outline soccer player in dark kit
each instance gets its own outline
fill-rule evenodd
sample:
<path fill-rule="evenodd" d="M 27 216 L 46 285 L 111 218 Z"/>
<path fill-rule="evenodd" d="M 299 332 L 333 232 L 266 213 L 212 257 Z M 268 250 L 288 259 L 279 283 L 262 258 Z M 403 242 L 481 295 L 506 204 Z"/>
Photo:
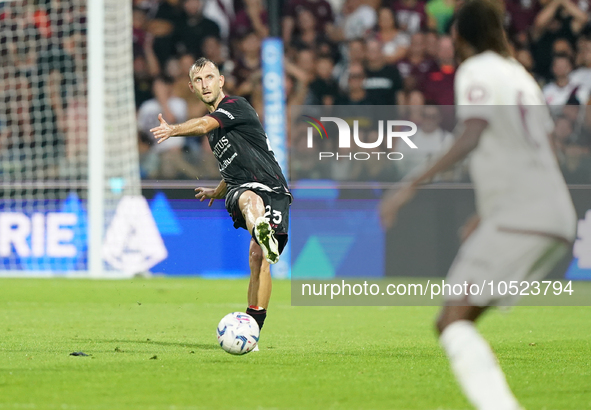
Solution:
<path fill-rule="evenodd" d="M 206 136 L 217 160 L 222 179 L 216 189 L 197 187 L 195 197 L 201 200 L 209 199 L 209 206 L 217 199 L 225 199 L 225 205 L 232 218 L 235 228 L 246 228 L 252 235 L 249 251 L 250 281 L 248 291 L 248 314 L 255 318 L 260 329 L 264 323 L 272 289 L 270 265 L 276 263 L 288 239 L 289 209 L 292 199 L 286 180 L 275 157 L 265 132 L 254 109 L 244 98 L 226 96 L 222 90 L 225 80 L 214 63 L 206 58 L 199 58 L 189 71 L 191 91 L 206 104 L 209 113 L 203 117 L 189 120 L 181 124 L 170 125 L 159 115 L 160 125 L 151 130 L 159 144 L 174 136 Z"/>

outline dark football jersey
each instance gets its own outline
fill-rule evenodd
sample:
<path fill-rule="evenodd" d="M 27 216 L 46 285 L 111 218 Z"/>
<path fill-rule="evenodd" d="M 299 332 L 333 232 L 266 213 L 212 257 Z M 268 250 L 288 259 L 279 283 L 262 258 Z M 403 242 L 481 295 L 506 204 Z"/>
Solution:
<path fill-rule="evenodd" d="M 256 188 L 257 183 L 262 184 L 276 192 L 290 195 L 286 180 L 270 146 L 267 136 L 253 107 L 242 97 L 235 97 L 225 96 L 214 112 L 207 114 L 218 121 L 220 127 L 208 134 L 208 141 L 217 160 L 221 175 L 228 186 L 228 190 L 246 184 L 252 184 Z"/>

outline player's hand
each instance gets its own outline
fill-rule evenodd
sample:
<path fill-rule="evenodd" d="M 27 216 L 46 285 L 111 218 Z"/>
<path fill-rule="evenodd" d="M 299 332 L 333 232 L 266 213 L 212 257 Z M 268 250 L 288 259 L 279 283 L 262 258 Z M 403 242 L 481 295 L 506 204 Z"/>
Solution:
<path fill-rule="evenodd" d="M 208 206 L 211 207 L 215 199 L 220 199 L 219 195 L 218 194 L 215 189 L 210 188 L 198 187 L 199 188 L 195 188 L 195 198 L 199 199 L 201 203 L 204 199 L 210 199 Z"/>
<path fill-rule="evenodd" d="M 160 143 L 166 140 L 172 136 L 173 131 L 173 127 L 166 122 L 163 118 L 161 112 L 158 117 L 160 124 L 159 126 L 151 129 L 150 132 L 154 133 L 154 138 L 159 140 L 156 142 Z"/>
<path fill-rule="evenodd" d="M 386 229 L 390 229 L 395 224 L 399 210 L 414 197 L 416 190 L 414 186 L 409 184 L 398 190 L 392 193 L 387 194 L 383 199 L 380 205 L 380 217 L 382 226 Z"/>

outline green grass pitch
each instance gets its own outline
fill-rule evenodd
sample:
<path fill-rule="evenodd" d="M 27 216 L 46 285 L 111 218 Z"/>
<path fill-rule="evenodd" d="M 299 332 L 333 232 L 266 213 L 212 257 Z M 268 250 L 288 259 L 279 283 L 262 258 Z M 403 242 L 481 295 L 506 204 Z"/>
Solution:
<path fill-rule="evenodd" d="M 106 409 L 178 410 L 217 409 L 470 409 L 462 396 L 435 337 L 432 324 L 438 309 L 431 307 L 291 307 L 289 281 L 275 281 L 271 306 L 260 344 L 261 352 L 232 357 L 218 347 L 214 327 L 227 312 L 245 310 L 246 280 L 169 279 L 157 278 L 114 281 L 50 279 L 0 279 L 0 409 Z M 507 313 L 492 311 L 478 326 L 497 354 L 513 390 L 526 409 L 591 409 L 591 307 L 518 307 Z M 68 355 L 77 350 L 92 355 L 84 358 Z"/>

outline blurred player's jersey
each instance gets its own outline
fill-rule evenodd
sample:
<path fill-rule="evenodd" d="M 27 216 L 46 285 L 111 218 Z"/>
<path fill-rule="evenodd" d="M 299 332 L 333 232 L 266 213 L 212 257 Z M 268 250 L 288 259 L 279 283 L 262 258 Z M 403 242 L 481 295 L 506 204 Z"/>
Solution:
<path fill-rule="evenodd" d="M 233 97 L 225 96 L 214 112 L 207 114 L 217 120 L 220 126 L 208 135 L 208 140 L 215 157 L 218 161 L 219 169 L 222 177 L 230 189 L 240 186 L 286 194 L 290 195 L 286 180 L 270 146 L 267 136 L 253 107 L 242 97 Z"/>
<path fill-rule="evenodd" d="M 549 135 L 553 129 L 553 124 L 541 90 L 533 78 L 516 60 L 488 51 L 467 59 L 457 71 L 455 89 L 458 119 L 460 123 L 473 118 L 486 120 L 488 125 L 470 159 L 470 173 L 474 183 L 478 214 L 482 219 L 495 220 L 497 226 L 557 235 L 573 241 L 575 234 L 576 216 L 570 195 L 550 144 Z"/>

